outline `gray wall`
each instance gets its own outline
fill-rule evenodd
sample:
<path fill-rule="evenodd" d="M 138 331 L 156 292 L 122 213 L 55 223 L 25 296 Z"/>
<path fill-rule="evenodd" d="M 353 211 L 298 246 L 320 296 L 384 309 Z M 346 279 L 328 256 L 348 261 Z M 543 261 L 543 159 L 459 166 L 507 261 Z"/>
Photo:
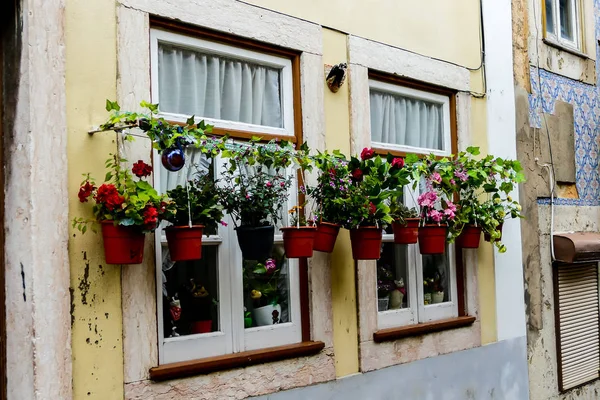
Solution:
<path fill-rule="evenodd" d="M 477 400 L 481 399 L 520 400 L 528 399 L 528 380 L 526 354 L 526 337 L 521 337 L 491 344 L 482 347 L 395 366 L 363 374 L 354 375 L 323 384 L 291 390 L 253 398 L 264 400 L 350 400 L 354 399 L 367 400 L 408 399 L 423 400 Z"/>

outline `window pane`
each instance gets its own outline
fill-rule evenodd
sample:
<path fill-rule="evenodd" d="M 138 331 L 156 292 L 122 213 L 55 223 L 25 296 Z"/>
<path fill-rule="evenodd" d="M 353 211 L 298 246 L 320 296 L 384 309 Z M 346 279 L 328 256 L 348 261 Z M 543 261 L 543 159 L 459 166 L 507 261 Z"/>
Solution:
<path fill-rule="evenodd" d="M 202 246 L 202 260 L 172 263 L 168 257 L 168 248 L 165 244 L 163 248 L 162 278 L 163 326 L 165 338 L 195 334 L 207 333 L 219 330 L 219 307 L 217 255 L 218 246 Z"/>
<path fill-rule="evenodd" d="M 243 270 L 244 292 L 244 324 L 246 328 L 270 325 L 281 323 L 291 322 L 290 304 L 290 289 L 289 262 L 284 256 L 284 250 L 282 245 L 275 245 L 271 257 L 263 262 L 244 260 Z"/>
<path fill-rule="evenodd" d="M 407 271 L 408 261 L 408 246 L 391 243 L 384 243 L 381 257 L 377 263 L 377 277 L 378 311 L 381 312 L 391 310 L 406 308 L 410 306 L 408 292 L 408 275 Z"/>
<path fill-rule="evenodd" d="M 443 105 L 441 104 L 371 89 L 370 94 L 371 126 L 372 141 L 384 143 L 440 150 L 443 150 L 444 122 Z"/>
<path fill-rule="evenodd" d="M 575 41 L 575 27 L 574 23 L 575 11 L 575 3 L 571 0 L 559 0 L 560 24 L 561 38 L 571 41 Z"/>
<path fill-rule="evenodd" d="M 423 273 L 423 282 L 424 304 L 428 305 L 451 301 L 450 294 L 450 274 L 448 258 L 447 257 L 448 249 L 446 246 L 446 253 L 438 255 L 422 255 Z"/>
<path fill-rule="evenodd" d="M 281 70 L 254 63 L 202 52 L 159 42 L 158 49 L 158 74 L 160 107 L 161 111 L 188 115 L 281 128 L 283 126 L 281 96 Z"/>
<path fill-rule="evenodd" d="M 554 0 L 545 0 L 545 14 L 546 28 L 546 32 L 550 34 L 555 35 L 555 28 L 554 7 L 553 9 Z"/>

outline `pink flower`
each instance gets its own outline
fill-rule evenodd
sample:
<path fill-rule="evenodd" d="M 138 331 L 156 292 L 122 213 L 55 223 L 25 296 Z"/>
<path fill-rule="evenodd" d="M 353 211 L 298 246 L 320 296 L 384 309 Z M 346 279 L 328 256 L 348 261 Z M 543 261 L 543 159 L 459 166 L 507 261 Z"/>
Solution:
<path fill-rule="evenodd" d="M 441 222 L 443 218 L 443 214 L 440 211 L 433 209 L 429 211 L 428 216 L 429 218 L 435 222 Z"/>
<path fill-rule="evenodd" d="M 451 220 L 455 218 L 455 212 L 453 210 L 449 209 L 445 209 L 444 211 L 444 215 L 449 219 Z"/>
<path fill-rule="evenodd" d="M 450 179 L 450 183 L 453 185 L 457 184 L 456 183 L 454 179 Z"/>
<path fill-rule="evenodd" d="M 250 199 L 251 197 L 251 193 L 247 192 L 245 196 L 246 199 Z"/>
<path fill-rule="evenodd" d="M 220 224 L 225 227 L 229 226 L 228 225 L 225 221 L 220 221 Z"/>
<path fill-rule="evenodd" d="M 424 207 L 432 207 L 436 201 L 437 199 L 437 195 L 434 191 L 429 191 L 424 193 L 419 196 L 417 201 L 418 201 L 419 206 Z"/>
<path fill-rule="evenodd" d="M 272 182 L 268 181 L 267 180 L 266 185 L 269 189 L 270 188 L 273 186 Z"/>
<path fill-rule="evenodd" d="M 277 269 L 275 261 L 273 259 L 269 258 L 270 259 L 267 259 L 265 263 L 265 267 L 267 274 L 270 274 L 272 273 Z"/>
<path fill-rule="evenodd" d="M 462 181 L 464 182 L 468 180 L 468 174 L 464 171 L 455 171 L 454 175 Z"/>
<path fill-rule="evenodd" d="M 452 211 L 452 212 L 456 212 L 456 205 L 450 201 L 446 201 L 446 209 L 448 209 Z"/>
<path fill-rule="evenodd" d="M 429 178 L 430 181 L 438 183 L 438 184 L 441 183 L 442 179 L 439 173 L 438 172 L 433 172 Z"/>

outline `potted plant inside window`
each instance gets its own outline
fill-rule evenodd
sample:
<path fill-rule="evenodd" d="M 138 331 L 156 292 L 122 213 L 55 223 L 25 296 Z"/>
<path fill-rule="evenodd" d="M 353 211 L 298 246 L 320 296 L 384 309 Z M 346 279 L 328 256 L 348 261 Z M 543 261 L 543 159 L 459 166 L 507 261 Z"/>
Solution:
<path fill-rule="evenodd" d="M 415 160 L 415 175 L 423 177 L 424 189 L 417 200 L 424 225 L 419 228 L 418 237 L 419 247 L 421 254 L 443 254 L 448 233 L 448 225 L 453 223 L 455 218 L 457 209 L 455 204 L 451 200 L 455 192 L 454 168 L 447 158 L 437 159 L 432 154 L 422 160 Z M 416 179 L 414 183 L 415 188 L 421 181 Z"/>
<path fill-rule="evenodd" d="M 314 250 L 329 253 L 333 251 L 340 228 L 345 223 L 347 218 L 344 217 L 344 203 L 335 200 L 347 197 L 349 188 L 351 181 L 348 169 L 348 163 L 338 149 L 331 154 L 319 153 L 311 158 L 319 172 L 316 186 L 312 187 L 307 187 L 308 194 L 315 204 L 317 230 L 314 242 Z"/>
<path fill-rule="evenodd" d="M 292 145 L 284 141 L 279 142 L 273 141 L 263 145 L 259 143 L 260 138 L 253 138 L 249 143 L 239 145 L 233 144 L 223 151 L 223 155 L 227 160 L 227 168 L 220 174 L 219 197 L 225 211 L 233 217 L 239 245 L 244 259 L 261 261 L 270 256 L 273 247 L 274 237 L 274 226 L 281 218 L 281 211 L 289 196 L 288 192 L 293 180 L 293 174 L 287 170 L 295 163 L 297 154 Z"/>
<path fill-rule="evenodd" d="M 372 260 L 379 259 L 380 255 L 383 230 L 392 220 L 387 202 L 388 197 L 393 196 L 394 191 L 386 187 L 386 177 L 391 167 L 389 163 L 383 161 L 380 156 L 376 155 L 372 149 L 366 148 L 361 152 L 361 159 L 352 156 L 348 166 L 351 173 L 352 183 L 348 189 L 348 197 L 334 200 L 343 206 L 347 218 L 344 225 L 350 232 L 352 250 L 354 259 L 359 260 Z"/>
<path fill-rule="evenodd" d="M 213 331 L 213 316 L 216 312 L 218 303 L 216 299 L 212 297 L 206 287 L 200 283 L 197 283 L 193 277 L 185 287 L 187 293 L 186 294 L 185 310 L 189 315 L 189 328 L 191 334 L 199 334 L 208 333 Z"/>
<path fill-rule="evenodd" d="M 75 218 L 73 222 L 74 227 L 85 233 L 89 223 L 97 222 L 101 223 L 106 263 L 111 264 L 138 264 L 142 262 L 145 233 L 154 231 L 165 214 L 172 211 L 172 204 L 167 197 L 158 193 L 144 178 L 149 176 L 152 172 L 152 167 L 140 160 L 134 164 L 131 172 L 120 165 L 127 160 L 121 159 L 116 155 L 112 155 L 105 164 L 109 171 L 106 175 L 104 183 L 97 187 L 90 174 L 85 174 L 85 179 L 81 185 L 78 196 L 80 201 L 85 204 L 91 197 L 95 203 L 93 210 L 95 220 L 80 218 Z M 132 173 L 139 179 L 134 179 Z"/>
<path fill-rule="evenodd" d="M 395 289 L 396 285 L 395 285 L 392 272 L 390 270 L 388 265 L 379 265 L 377 268 L 377 275 L 378 311 L 381 312 L 385 311 L 389 309 L 390 297 L 391 292 Z"/>
<path fill-rule="evenodd" d="M 203 230 L 216 233 L 219 222 L 226 227 L 226 223 L 222 221 L 223 217 L 223 208 L 219 201 L 219 195 L 213 177 L 207 173 L 199 173 L 195 178 L 167 192 L 168 196 L 172 199 L 175 213 L 166 212 L 165 219 L 173 225 L 165 229 L 171 261 L 183 261 L 200 259 L 202 254 L 202 238 Z"/>
<path fill-rule="evenodd" d="M 99 127 L 101 131 L 112 130 L 120 132 L 130 128 L 140 128 L 151 139 L 153 147 L 160 152 L 163 166 L 170 171 L 178 171 L 184 166 L 185 162 L 184 148 L 191 145 L 197 148 L 201 148 L 206 151 L 205 145 L 207 140 L 206 133 L 212 132 L 212 126 L 205 124 L 203 120 L 196 124 L 194 115 L 190 117 L 185 124 L 177 124 L 171 123 L 162 118 L 157 117 L 159 110 L 159 105 L 144 101 L 140 103 L 141 108 L 146 109 L 148 113 L 141 113 L 126 111 L 122 111 L 118 103 L 106 100 L 106 110 L 110 112 L 109 119 Z M 126 135 L 126 140 L 132 140 L 134 136 Z"/>
<path fill-rule="evenodd" d="M 246 291 L 254 308 L 252 312 L 256 326 L 261 326 L 279 324 L 281 317 L 280 292 L 278 287 L 280 278 L 281 269 L 277 261 L 273 258 L 269 258 L 263 263 L 245 262 L 244 269 L 244 284 Z"/>

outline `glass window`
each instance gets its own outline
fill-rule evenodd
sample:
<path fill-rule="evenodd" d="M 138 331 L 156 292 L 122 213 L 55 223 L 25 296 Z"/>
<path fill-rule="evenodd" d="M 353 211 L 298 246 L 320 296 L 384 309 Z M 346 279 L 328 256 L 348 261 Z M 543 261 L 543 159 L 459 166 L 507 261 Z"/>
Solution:
<path fill-rule="evenodd" d="M 544 6 L 545 12 L 544 16 L 546 29 L 546 38 L 559 44 L 576 49 L 581 50 L 581 29 L 580 0 L 545 0 Z"/>
<path fill-rule="evenodd" d="M 450 135 L 450 97 L 378 81 L 370 80 L 370 89 L 371 139 L 374 146 L 382 148 L 421 153 L 449 154 L 451 150 Z"/>

